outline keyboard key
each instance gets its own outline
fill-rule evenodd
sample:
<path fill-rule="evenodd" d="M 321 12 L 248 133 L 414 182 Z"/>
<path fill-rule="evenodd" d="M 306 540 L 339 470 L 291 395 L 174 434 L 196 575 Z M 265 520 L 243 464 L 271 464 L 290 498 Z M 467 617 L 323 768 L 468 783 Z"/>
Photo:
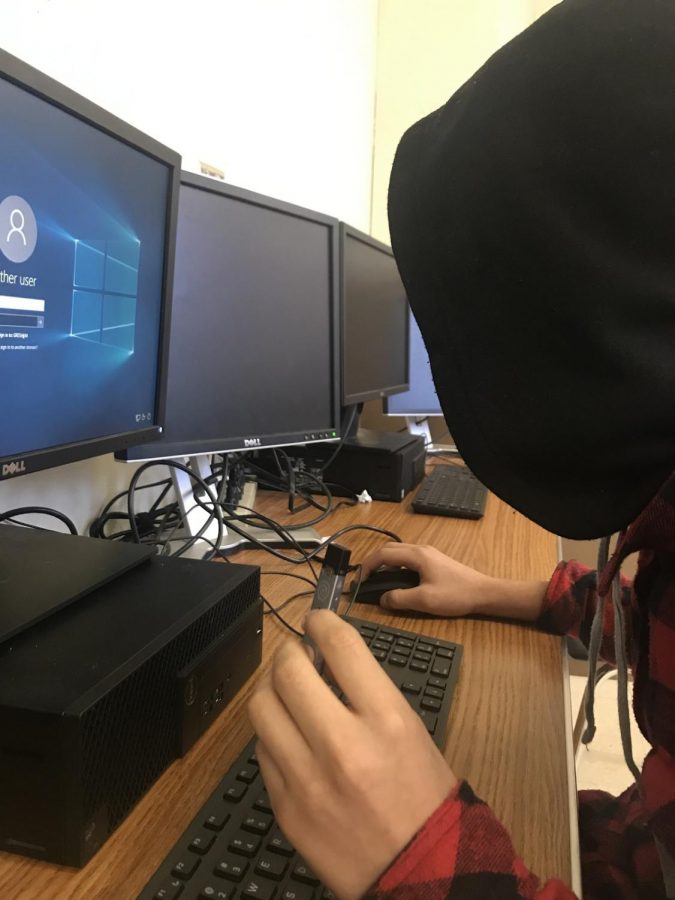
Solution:
<path fill-rule="evenodd" d="M 235 803 L 240 801 L 246 793 L 248 788 L 246 784 L 242 782 L 236 782 L 227 788 L 222 796 L 226 801 Z"/>
<path fill-rule="evenodd" d="M 437 651 L 437 657 L 440 657 L 450 659 L 454 658 L 454 649 L 444 647 L 440 647 Z"/>
<path fill-rule="evenodd" d="M 174 876 L 183 880 L 184 881 L 190 879 L 200 864 L 201 860 L 197 856 L 189 855 L 177 860 L 174 864 L 171 871 Z"/>
<path fill-rule="evenodd" d="M 214 812 L 207 816 L 203 823 L 206 828 L 216 831 L 221 831 L 224 826 L 230 819 L 230 813 L 225 811 L 219 811 Z"/>
<path fill-rule="evenodd" d="M 288 864 L 284 858 L 273 854 L 259 858 L 255 870 L 257 874 L 265 875 L 268 879 L 281 880 L 287 871 Z"/>
<path fill-rule="evenodd" d="M 395 639 L 394 635 L 386 632 L 380 631 L 377 635 L 377 641 L 381 643 L 388 644 L 392 644 Z"/>
<path fill-rule="evenodd" d="M 216 838 L 215 832 L 204 830 L 194 835 L 189 844 L 189 849 L 194 852 L 203 855 L 209 851 Z"/>
<path fill-rule="evenodd" d="M 239 771 L 236 776 L 236 779 L 245 783 L 248 784 L 252 783 L 256 778 L 258 774 L 258 768 L 251 767 L 247 767 L 240 770 Z"/>
<path fill-rule="evenodd" d="M 440 688 L 429 686 L 425 688 L 424 695 L 442 700 L 446 692 Z"/>
<path fill-rule="evenodd" d="M 183 891 L 184 887 L 183 883 L 178 880 L 172 880 L 158 890 L 154 895 L 153 900 L 177 900 L 177 899 Z"/>
<path fill-rule="evenodd" d="M 292 877 L 304 883 L 316 886 L 319 884 L 319 880 L 313 872 L 304 862 L 300 861 L 295 866 L 292 873 Z"/>
<path fill-rule="evenodd" d="M 431 677 L 427 679 L 427 685 L 431 687 L 446 688 L 446 680 L 435 677 Z"/>
<path fill-rule="evenodd" d="M 428 670 L 428 663 L 417 660 L 413 660 L 409 666 L 410 670 L 426 673 Z"/>
<path fill-rule="evenodd" d="M 294 849 L 290 843 L 286 839 L 280 830 L 277 828 L 272 834 L 267 844 L 268 849 L 276 853 L 289 857 L 293 855 Z"/>
<path fill-rule="evenodd" d="M 202 889 L 199 895 L 199 900 L 232 900 L 236 889 L 234 886 L 218 887 L 212 884 L 207 884 Z"/>
<path fill-rule="evenodd" d="M 422 698 L 421 707 L 426 710 L 437 711 L 441 709 L 441 704 L 440 700 L 426 696 Z"/>
<path fill-rule="evenodd" d="M 223 859 L 218 863 L 214 869 L 214 874 L 234 882 L 241 882 L 249 867 L 249 863 L 231 856 Z"/>
<path fill-rule="evenodd" d="M 379 649 L 374 649 L 376 650 L 372 650 L 372 655 L 376 660 L 380 661 L 384 661 L 387 656 L 387 651 Z"/>
<path fill-rule="evenodd" d="M 401 686 L 400 690 L 404 693 L 412 695 L 418 695 L 421 691 L 420 686 L 413 682 L 404 682 Z"/>
<path fill-rule="evenodd" d="M 408 649 L 412 649 L 416 643 L 413 640 L 399 637 L 396 642 L 397 648 L 402 647 Z"/>
<path fill-rule="evenodd" d="M 413 654 L 413 660 L 420 660 L 426 662 L 430 662 L 432 658 L 431 654 L 419 651 L 415 651 Z"/>
<path fill-rule="evenodd" d="M 272 809 L 269 797 L 266 791 L 263 791 L 256 800 L 253 805 L 254 809 L 267 813 L 272 813 Z"/>
<path fill-rule="evenodd" d="M 245 818 L 242 823 L 242 828 L 253 833 L 263 835 L 267 834 L 273 822 L 272 816 L 263 814 L 257 815 L 259 816 L 252 815 Z"/>
<path fill-rule="evenodd" d="M 437 660 L 433 665 L 431 670 L 433 675 L 442 677 L 447 678 L 450 672 L 450 664 L 445 663 L 441 660 Z"/>
<path fill-rule="evenodd" d="M 398 655 L 399 654 L 392 653 L 389 658 L 389 664 L 399 667 L 407 666 L 407 661 L 406 657 Z"/>
<path fill-rule="evenodd" d="M 388 652 L 390 648 L 388 644 L 381 642 L 378 637 L 378 640 L 374 640 L 371 645 L 371 651 L 381 651 Z"/>
<path fill-rule="evenodd" d="M 276 887 L 273 883 L 261 879 L 255 878 L 248 881 L 242 891 L 241 896 L 251 900 L 272 900 L 276 891 Z"/>
<path fill-rule="evenodd" d="M 251 858 L 255 856 L 259 850 L 261 845 L 261 839 L 249 834 L 248 835 L 243 832 L 237 832 L 228 845 L 228 850 L 240 855 Z"/>
<path fill-rule="evenodd" d="M 281 896 L 281 900 L 313 900 L 314 890 L 312 886 L 295 882 L 286 887 Z"/>

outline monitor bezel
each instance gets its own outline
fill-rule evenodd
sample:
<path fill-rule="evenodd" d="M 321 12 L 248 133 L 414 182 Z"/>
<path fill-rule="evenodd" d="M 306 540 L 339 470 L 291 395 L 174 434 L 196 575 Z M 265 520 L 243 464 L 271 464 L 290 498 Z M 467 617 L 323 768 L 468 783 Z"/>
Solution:
<path fill-rule="evenodd" d="M 339 283 L 337 269 L 339 249 L 339 239 L 337 218 L 206 176 L 184 171 L 180 178 L 180 185 L 215 194 L 314 222 L 327 228 L 330 256 L 328 273 L 331 305 L 329 320 L 331 329 L 331 426 L 319 432 L 297 432 L 239 435 L 222 439 L 203 441 L 166 442 L 162 439 L 151 445 L 135 445 L 115 455 L 119 460 L 128 462 L 157 461 L 164 459 L 182 459 L 197 456 L 249 451 L 256 449 L 282 447 L 340 440 L 339 335 Z"/>
<path fill-rule="evenodd" d="M 389 385 L 384 387 L 348 394 L 345 389 L 345 348 L 346 326 L 345 267 L 345 246 L 347 237 L 352 237 L 373 249 L 383 253 L 391 258 L 396 262 L 392 248 L 388 245 L 344 222 L 340 222 L 339 232 L 340 312 L 340 393 L 343 407 L 347 407 L 372 400 L 383 399 L 391 395 L 407 390 L 409 386 L 410 369 L 409 350 L 409 318 L 406 316 L 405 333 L 405 381 L 397 385 Z"/>
<path fill-rule="evenodd" d="M 0 79 L 7 81 L 117 140 L 161 163 L 168 168 L 168 184 L 165 226 L 165 255 L 163 268 L 154 417 L 153 425 L 130 431 L 113 433 L 67 444 L 61 444 L 0 457 L 0 480 L 11 478 L 120 450 L 134 443 L 157 439 L 160 435 L 164 420 L 171 301 L 181 157 L 178 153 L 42 72 L 0 48 Z"/>

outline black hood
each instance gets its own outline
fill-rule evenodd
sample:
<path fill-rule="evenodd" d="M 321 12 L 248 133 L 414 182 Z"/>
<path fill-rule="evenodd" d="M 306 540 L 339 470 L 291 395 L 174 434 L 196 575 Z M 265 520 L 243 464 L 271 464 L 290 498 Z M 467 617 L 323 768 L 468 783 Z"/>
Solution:
<path fill-rule="evenodd" d="M 444 106 L 410 128 L 399 143 L 389 187 L 389 216 L 392 245 L 413 310 L 428 349 L 435 383 L 448 426 L 468 465 L 491 490 L 536 522 L 555 533 L 576 538 L 598 537 L 625 527 L 646 505 L 675 467 L 675 0 L 565 0 L 493 56 Z"/>

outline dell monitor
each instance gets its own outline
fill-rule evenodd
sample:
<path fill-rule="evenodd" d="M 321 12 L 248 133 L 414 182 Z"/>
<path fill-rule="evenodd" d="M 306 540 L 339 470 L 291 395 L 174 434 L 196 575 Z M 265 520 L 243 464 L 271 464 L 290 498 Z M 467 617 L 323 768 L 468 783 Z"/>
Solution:
<path fill-rule="evenodd" d="M 0 144 L 0 382 L 3 386 L 3 427 L 0 431 L 0 477 L 8 478 L 147 441 L 160 435 L 163 413 L 166 304 L 169 295 L 180 160 L 177 154 L 8 54 L 0 50 L 0 109 L 2 113 L 2 140 Z"/>
<path fill-rule="evenodd" d="M 409 316 L 409 334 L 410 384 L 408 390 L 389 397 L 384 402 L 384 411 L 386 415 L 405 416 L 408 430 L 412 434 L 420 434 L 425 437 L 428 449 L 432 452 L 435 448 L 432 441 L 428 421 L 428 417 L 442 417 L 443 413 L 434 385 L 428 354 L 419 328 L 411 310 Z M 454 451 L 454 447 L 450 445 L 436 448 L 440 452 Z"/>
<path fill-rule="evenodd" d="M 0 376 L 3 426 L 0 430 L 0 479 L 7 479 L 157 438 L 163 425 L 164 364 L 168 342 L 166 305 L 170 296 L 180 156 L 4 51 L 0 51 L 0 110 L 2 121 L 0 148 Z M 113 545 L 62 535 L 31 540 L 32 530 L 17 536 L 15 525 L 0 525 L 0 578 L 8 589 L 0 621 L 0 641 L 148 558 L 148 548 Z M 30 591 L 25 590 L 27 568 L 31 570 Z"/>
<path fill-rule="evenodd" d="M 210 455 L 259 448 L 285 446 L 337 439 L 339 434 L 337 252 L 337 219 L 201 176 L 183 173 L 181 180 L 175 266 L 165 429 L 160 441 L 131 447 L 121 456 L 128 460 L 185 459 L 203 476 L 210 474 Z M 172 468 L 172 475 L 189 533 L 196 536 L 208 515 L 195 501 L 189 476 Z"/>
<path fill-rule="evenodd" d="M 368 400 L 379 399 L 406 389 L 408 385 L 408 307 L 406 295 L 391 248 L 377 240 L 341 222 L 340 229 L 340 287 L 341 295 L 342 405 L 348 408 Z"/>

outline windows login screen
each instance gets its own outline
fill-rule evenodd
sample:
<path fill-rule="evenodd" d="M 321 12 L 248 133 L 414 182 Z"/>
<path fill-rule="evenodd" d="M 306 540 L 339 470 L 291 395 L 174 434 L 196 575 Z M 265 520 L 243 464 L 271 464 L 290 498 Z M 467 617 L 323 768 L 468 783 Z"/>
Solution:
<path fill-rule="evenodd" d="M 0 384 L 2 388 L 2 425 L 0 429 L 0 458 L 139 429 L 154 425 L 167 207 L 170 177 L 169 167 L 10 82 L 0 79 L 2 135 L 0 142 Z"/>

